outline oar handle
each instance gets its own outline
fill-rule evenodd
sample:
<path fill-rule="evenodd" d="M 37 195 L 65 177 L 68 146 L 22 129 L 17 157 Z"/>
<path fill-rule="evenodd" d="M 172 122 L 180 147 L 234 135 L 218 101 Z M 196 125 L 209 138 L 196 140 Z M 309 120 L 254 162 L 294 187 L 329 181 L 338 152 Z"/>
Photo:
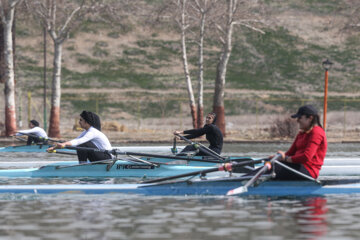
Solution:
<path fill-rule="evenodd" d="M 196 142 L 194 142 L 179 134 L 174 134 L 179 137 L 183 140 L 194 146 L 196 148 L 198 148 L 203 152 L 209 155 L 222 160 L 225 160 L 225 158 L 221 156 L 217 153 L 200 143 Z"/>

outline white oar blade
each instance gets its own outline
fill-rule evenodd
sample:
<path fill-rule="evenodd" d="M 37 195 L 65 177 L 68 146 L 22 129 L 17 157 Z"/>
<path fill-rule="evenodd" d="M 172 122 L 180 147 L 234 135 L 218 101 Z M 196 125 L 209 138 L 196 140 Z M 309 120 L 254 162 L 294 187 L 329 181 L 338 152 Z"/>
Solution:
<path fill-rule="evenodd" d="M 243 186 L 236 188 L 229 191 L 228 191 L 226 195 L 229 196 L 239 195 L 243 193 L 248 191 L 247 187 Z"/>

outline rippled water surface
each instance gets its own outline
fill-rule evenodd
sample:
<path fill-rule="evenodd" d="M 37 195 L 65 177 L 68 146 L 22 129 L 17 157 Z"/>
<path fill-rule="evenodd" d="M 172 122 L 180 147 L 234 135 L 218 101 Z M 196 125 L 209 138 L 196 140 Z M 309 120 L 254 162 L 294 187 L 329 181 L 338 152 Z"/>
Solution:
<path fill-rule="evenodd" d="M 0 226 L 0 239 L 143 239 L 254 239 L 258 240 L 303 239 L 360 239 L 360 195 L 344 195 L 304 198 L 252 198 L 230 197 L 149 197 L 117 194 L 97 195 L 66 194 L 54 195 L 9 194 L 0 194 L 0 207 L 1 211 Z M 262 157 L 281 149 L 286 150 L 290 144 L 244 144 L 226 146 L 225 151 L 232 155 L 244 155 Z M 115 182 L 130 181 L 118 179 L 88 179 L 0 179 L 0 184 L 20 184 L 97 183 L 106 184 Z M 0 153 L 0 162 L 8 162 L 73 160 L 71 157 L 54 155 L 48 158 L 49 154 L 20 154 Z M 328 156 L 337 157 L 360 157 L 359 144 L 330 144 Z"/>

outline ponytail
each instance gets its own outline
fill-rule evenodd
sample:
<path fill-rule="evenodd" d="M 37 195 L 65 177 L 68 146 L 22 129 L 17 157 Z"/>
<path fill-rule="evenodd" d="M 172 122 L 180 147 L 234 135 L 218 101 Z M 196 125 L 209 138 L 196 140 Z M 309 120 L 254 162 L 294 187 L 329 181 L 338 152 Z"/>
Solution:
<path fill-rule="evenodd" d="M 320 117 L 317 113 L 316 115 L 306 115 L 307 119 L 308 118 L 311 116 L 313 116 L 312 122 L 311 123 L 311 127 L 314 127 L 316 125 L 321 126 L 319 127 L 323 128 L 320 122 Z"/>

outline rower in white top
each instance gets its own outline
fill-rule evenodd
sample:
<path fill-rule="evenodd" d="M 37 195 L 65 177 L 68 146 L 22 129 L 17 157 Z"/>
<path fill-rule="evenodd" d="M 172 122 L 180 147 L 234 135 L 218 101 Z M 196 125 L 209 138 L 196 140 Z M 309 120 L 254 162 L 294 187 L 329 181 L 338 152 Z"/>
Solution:
<path fill-rule="evenodd" d="M 94 113 L 87 111 L 83 111 L 80 115 L 79 123 L 81 128 L 85 129 L 78 137 L 72 140 L 66 142 L 60 143 L 56 143 L 56 145 L 52 147 L 48 148 L 48 152 L 52 151 L 59 148 L 64 148 L 68 146 L 80 147 L 87 148 L 93 148 L 101 150 L 111 150 L 112 147 L 107 137 L 101 131 L 101 124 L 99 116 Z M 91 162 L 110 159 L 113 158 L 111 154 L 104 152 L 83 150 L 79 148 L 77 152 L 79 163 L 86 163 L 88 159 Z"/>
<path fill-rule="evenodd" d="M 15 136 L 27 135 L 28 137 L 27 141 L 27 145 L 31 145 L 33 142 L 39 144 L 47 144 L 48 137 L 45 131 L 40 127 L 39 126 L 39 122 L 35 120 L 31 120 L 30 122 L 29 120 L 29 128 L 31 129 L 26 130 L 22 130 L 18 132 L 17 132 Z"/>

